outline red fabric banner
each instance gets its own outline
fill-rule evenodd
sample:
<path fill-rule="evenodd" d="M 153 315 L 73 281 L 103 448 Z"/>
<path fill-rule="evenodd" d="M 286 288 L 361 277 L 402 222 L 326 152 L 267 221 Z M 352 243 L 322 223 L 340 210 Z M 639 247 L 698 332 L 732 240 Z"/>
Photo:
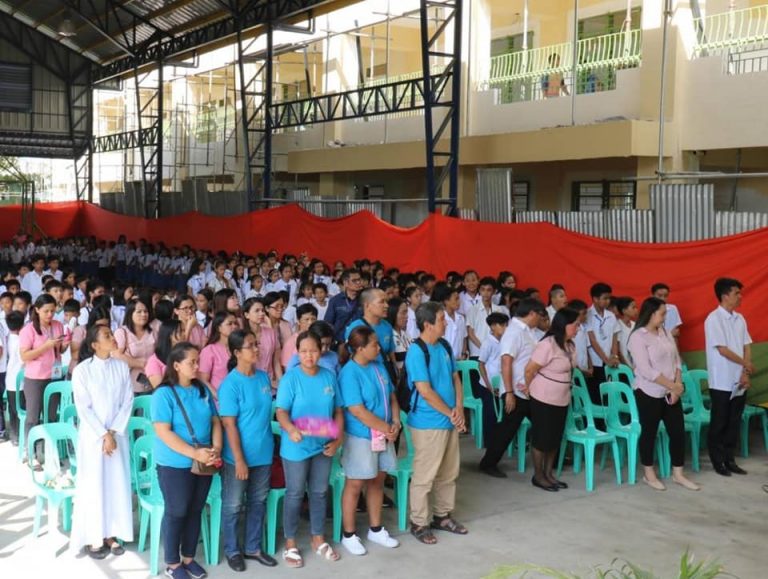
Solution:
<path fill-rule="evenodd" d="M 648 295 L 651 284 L 662 281 L 672 287 L 670 302 L 677 304 L 684 322 L 681 346 L 685 351 L 704 348 L 703 321 L 717 305 L 712 284 L 720 276 L 735 277 L 745 284 L 743 311 L 755 342 L 768 341 L 768 326 L 761 323 L 759 295 L 768 290 L 768 271 L 764 256 L 768 254 L 768 228 L 734 236 L 697 242 L 666 244 L 646 244 L 609 241 L 573 233 L 549 224 L 503 224 L 467 221 L 433 215 L 412 230 L 395 227 L 364 211 L 341 219 L 321 219 L 293 205 L 231 217 L 216 217 L 193 213 L 155 220 L 118 215 L 86 203 L 38 204 L 35 219 L 48 236 L 94 235 L 98 238 L 112 240 L 122 233 L 132 240 L 142 238 L 172 246 L 186 243 L 194 247 L 251 253 L 272 249 L 293 253 L 305 252 L 331 263 L 338 259 L 346 262 L 365 257 L 405 271 L 427 270 L 441 276 L 452 270 L 476 269 L 482 275 L 495 275 L 504 268 L 516 274 L 519 287 L 538 287 L 544 295 L 552 283 L 563 283 L 570 298 L 581 298 L 589 303 L 589 288 L 595 281 L 604 281 L 613 286 L 615 295 L 630 295 L 640 303 Z M 7 240 L 18 230 L 21 214 L 19 206 L 0 208 L 0 235 Z"/>

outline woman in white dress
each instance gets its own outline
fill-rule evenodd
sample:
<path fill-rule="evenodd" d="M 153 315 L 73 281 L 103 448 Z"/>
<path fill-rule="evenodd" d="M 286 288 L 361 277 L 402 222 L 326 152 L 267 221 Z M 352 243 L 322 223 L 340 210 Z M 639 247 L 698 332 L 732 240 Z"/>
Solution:
<path fill-rule="evenodd" d="M 72 378 L 74 400 L 79 420 L 77 488 L 74 500 L 73 524 L 69 548 L 76 552 L 87 546 L 88 555 L 96 559 L 104 559 L 110 552 L 119 556 L 125 552 L 118 540 L 129 542 L 133 540 L 133 524 L 129 461 L 129 445 L 126 431 L 132 408 L 133 391 L 129 368 L 125 362 L 111 356 L 117 351 L 117 344 L 109 326 L 93 326 L 88 331 L 80 351 L 80 362 L 74 370 Z"/>

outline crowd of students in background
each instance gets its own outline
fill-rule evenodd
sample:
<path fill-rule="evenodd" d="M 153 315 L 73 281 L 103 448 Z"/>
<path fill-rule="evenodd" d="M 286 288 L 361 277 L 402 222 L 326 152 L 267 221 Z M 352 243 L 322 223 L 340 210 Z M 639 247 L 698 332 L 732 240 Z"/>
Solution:
<path fill-rule="evenodd" d="M 552 493 L 568 488 L 553 472 L 570 402 L 573 368 L 583 372 L 591 401 L 599 406 L 606 368 L 625 364 L 636 372 L 635 394 L 644 432 L 639 447 L 645 482 L 657 491 L 665 488 L 653 469 L 653 443 L 660 420 L 669 433 L 674 481 L 693 491 L 700 487 L 683 474 L 684 444 L 681 369 L 677 340 L 684 323 L 665 283 L 655 283 L 644 300 L 614 295 L 611 286 L 600 281 L 591 286 L 588 301 L 570 298 L 564 284 L 522 290 L 509 270 L 486 278 L 473 271 L 449 272 L 442 280 L 428 272 L 406 272 L 367 260 L 329 265 L 307 255 L 231 254 L 120 239 L 112 243 L 92 239 L 20 240 L 0 248 L 0 374 L 8 395 L 10 423 L 0 425 L 0 436 L 18 445 L 20 428 L 28 433 L 44 412 L 55 420 L 57 400 L 42 409 L 45 387 L 69 372 L 82 431 L 87 429 L 94 459 L 81 461 L 79 479 L 89 479 L 88 494 L 108 493 L 86 507 L 77 500 L 73 546 L 99 558 L 123 552 L 121 541 L 132 541 L 130 502 L 110 499 L 131 489 L 114 482 L 127 476 L 125 430 L 132 398 L 152 394 L 151 415 L 156 431 L 154 454 L 166 507 L 163 528 L 166 574 L 176 579 L 204 577 L 206 571 L 194 560 L 203 508 L 212 479 L 203 471 L 221 466 L 223 485 L 223 547 L 230 567 L 241 572 L 249 559 L 271 567 L 278 563 L 261 549 L 266 497 L 277 464 L 285 477 L 283 561 L 292 568 L 305 565 L 296 540 L 306 490 L 312 551 L 326 561 L 336 561 L 340 555 L 325 539 L 326 498 L 333 457 L 343 444 L 341 461 L 345 475 L 342 546 L 354 556 L 368 552 L 355 528 L 355 513 L 364 509 L 370 518 L 366 541 L 388 548 L 399 546 L 381 521 L 386 474 L 396 468 L 396 448 L 402 428 L 401 409 L 405 411 L 415 453 L 409 503 L 412 535 L 424 544 L 436 544 L 435 530 L 464 534 L 469 531 L 453 517 L 459 465 L 459 433 L 466 429 L 458 359 L 478 360 L 479 372 L 472 375 L 472 393 L 483 402 L 486 451 L 478 467 L 489 476 L 507 477 L 497 464 L 525 418 L 532 422 L 533 486 Z M 746 322 L 737 312 L 742 283 L 724 277 L 714 284 L 718 305 L 705 326 L 713 406 L 708 448 L 715 470 L 724 476 L 745 472 L 733 462 L 736 431 L 753 368 Z M 21 426 L 16 413 L 16 396 L 23 396 L 27 421 Z M 238 536 L 238 513 L 247 512 L 243 538 Z M 272 420 L 280 424 L 280 445 L 273 440 Z M 39 468 L 40 456 L 27 456 L 33 468 Z M 495 404 L 505 409 L 497 421 Z M 15 380 L 23 367 L 23 383 Z"/>

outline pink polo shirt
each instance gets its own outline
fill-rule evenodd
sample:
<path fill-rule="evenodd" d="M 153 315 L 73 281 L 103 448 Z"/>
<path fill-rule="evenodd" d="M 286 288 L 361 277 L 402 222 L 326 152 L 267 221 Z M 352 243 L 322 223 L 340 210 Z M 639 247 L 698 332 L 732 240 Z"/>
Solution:
<path fill-rule="evenodd" d="M 674 338 L 662 328 L 656 333 L 650 332 L 645 328 L 640 328 L 632 333 L 628 342 L 628 349 L 634 365 L 635 381 L 634 387 L 641 390 L 650 397 L 661 398 L 667 394 L 668 390 L 654 381 L 662 375 L 670 380 L 674 380 L 677 370 L 681 368 L 680 360 Z"/>
<path fill-rule="evenodd" d="M 273 359 L 275 351 L 280 351 L 279 341 L 276 331 L 272 328 L 266 325 L 262 325 L 259 337 L 259 358 L 256 364 L 257 368 L 267 373 L 272 381 L 275 377 Z"/>
<path fill-rule="evenodd" d="M 35 329 L 33 323 L 29 323 L 23 327 L 19 334 L 19 346 L 20 352 L 37 349 L 41 346 L 50 338 L 57 338 L 64 335 L 64 327 L 60 322 L 53 320 L 50 327 L 46 329 L 41 328 L 43 334 L 38 334 Z M 50 379 L 52 375 L 52 369 L 57 358 L 61 359 L 56 347 L 47 350 L 34 359 L 24 362 L 24 377 L 39 380 Z"/>
<path fill-rule="evenodd" d="M 166 365 L 153 353 L 149 358 L 146 363 L 145 367 L 144 372 L 147 377 L 158 376 L 158 374 L 161 378 L 164 374 L 166 369 Z"/>
<path fill-rule="evenodd" d="M 575 354 L 575 349 L 571 348 L 569 352 L 563 351 L 551 336 L 538 342 L 531 356 L 531 361 L 541 366 L 538 373 L 534 376 L 529 386 L 529 392 L 532 397 L 541 402 L 556 406 L 569 406 L 571 395 L 571 384 L 572 358 Z"/>
<path fill-rule="evenodd" d="M 202 349 L 199 359 L 199 374 L 209 374 L 210 378 L 209 383 L 214 391 L 218 391 L 219 386 L 228 373 L 227 366 L 230 357 L 226 347 L 222 344 L 218 343 L 214 343 L 206 346 Z"/>

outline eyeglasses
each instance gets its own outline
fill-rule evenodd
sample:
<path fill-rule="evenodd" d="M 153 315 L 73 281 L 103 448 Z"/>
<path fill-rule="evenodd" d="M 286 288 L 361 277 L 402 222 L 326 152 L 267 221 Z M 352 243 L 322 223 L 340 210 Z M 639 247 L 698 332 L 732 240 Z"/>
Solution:
<path fill-rule="evenodd" d="M 363 282 L 364 281 L 360 278 L 358 278 L 352 279 L 351 278 L 347 281 L 352 284 L 359 284 Z"/>
<path fill-rule="evenodd" d="M 186 307 L 180 307 L 176 309 L 179 311 L 191 312 L 195 310 L 196 309 L 192 306 L 188 306 Z"/>
<path fill-rule="evenodd" d="M 273 304 L 274 305 L 270 305 L 269 308 L 277 310 L 281 310 L 285 309 L 285 305 L 281 305 Z"/>

